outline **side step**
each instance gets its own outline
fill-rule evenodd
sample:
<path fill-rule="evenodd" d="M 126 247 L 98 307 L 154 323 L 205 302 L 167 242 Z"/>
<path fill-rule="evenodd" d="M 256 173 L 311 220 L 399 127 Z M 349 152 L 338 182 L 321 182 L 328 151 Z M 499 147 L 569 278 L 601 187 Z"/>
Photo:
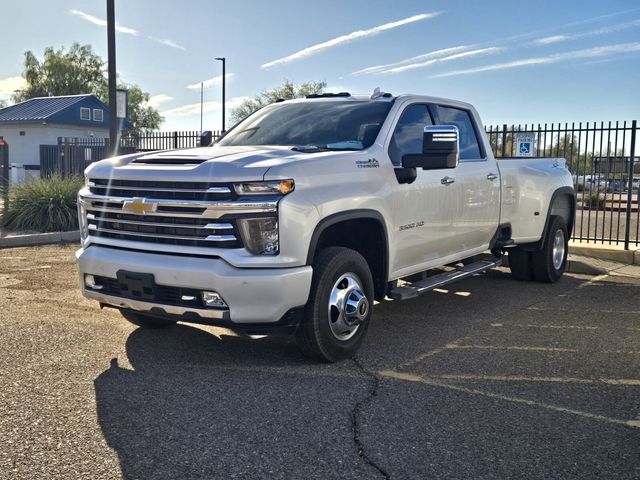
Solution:
<path fill-rule="evenodd" d="M 471 276 L 478 273 L 500 266 L 502 262 L 501 257 L 490 257 L 492 258 L 480 260 L 462 267 L 458 269 L 432 276 L 420 281 L 394 288 L 388 293 L 388 297 L 395 300 L 404 300 L 416 297 L 422 294 L 432 290 Z"/>

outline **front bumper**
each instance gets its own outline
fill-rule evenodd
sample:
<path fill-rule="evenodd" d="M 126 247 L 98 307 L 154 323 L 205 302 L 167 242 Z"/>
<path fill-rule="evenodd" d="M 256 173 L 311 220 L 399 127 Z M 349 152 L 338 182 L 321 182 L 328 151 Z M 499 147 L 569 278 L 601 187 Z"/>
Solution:
<path fill-rule="evenodd" d="M 242 269 L 234 267 L 219 258 L 209 258 L 159 254 L 111 248 L 96 245 L 76 251 L 83 295 L 105 305 L 155 314 L 172 316 L 189 321 L 200 317 L 203 321 L 210 320 L 214 323 L 227 322 L 240 325 L 276 323 L 292 310 L 306 304 L 311 286 L 312 270 L 309 266 L 290 268 L 252 268 Z M 84 276 L 88 274 L 116 279 L 119 270 L 153 274 L 156 284 L 208 291 L 216 290 L 228 304 L 228 309 L 207 309 L 158 303 L 109 295 L 85 288 Z"/>

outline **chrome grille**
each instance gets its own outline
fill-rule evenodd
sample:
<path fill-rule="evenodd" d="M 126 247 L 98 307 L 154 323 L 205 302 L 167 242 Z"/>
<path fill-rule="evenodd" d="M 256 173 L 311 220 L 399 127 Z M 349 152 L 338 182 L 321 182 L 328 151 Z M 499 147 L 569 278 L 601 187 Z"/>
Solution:
<path fill-rule="evenodd" d="M 180 246 L 214 248 L 242 248 L 243 244 L 236 225 L 236 219 L 243 216 L 276 212 L 277 199 L 269 198 L 254 199 L 237 197 L 231 185 L 197 182 L 155 182 L 151 181 L 90 179 L 87 187 L 80 192 L 80 201 L 85 217 L 86 232 L 91 240 L 98 243 L 112 244 L 121 241 L 145 243 L 144 249 L 167 251 L 167 246 Z"/>
<path fill-rule="evenodd" d="M 174 182 L 166 185 L 160 182 L 146 181 L 91 179 L 88 185 L 91 193 L 99 195 L 111 196 L 153 198 L 184 200 L 198 200 L 202 201 L 215 200 L 229 200 L 237 198 L 232 185 L 226 184 L 199 182 Z"/>

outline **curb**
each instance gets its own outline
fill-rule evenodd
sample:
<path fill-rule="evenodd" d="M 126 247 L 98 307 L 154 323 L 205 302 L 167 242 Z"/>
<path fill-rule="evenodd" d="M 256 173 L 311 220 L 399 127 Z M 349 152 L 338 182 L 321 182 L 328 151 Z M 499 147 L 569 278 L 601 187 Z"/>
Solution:
<path fill-rule="evenodd" d="M 75 242 L 80 242 L 80 234 L 79 229 L 75 231 L 57 232 L 34 234 L 10 236 L 8 237 L 0 237 L 0 249 L 5 248 L 34 246 L 60 243 Z"/>
<path fill-rule="evenodd" d="M 640 265 L 640 249 L 630 250 L 625 250 L 607 245 L 589 244 L 569 243 L 569 252 L 580 256 L 591 257 L 601 260 L 607 260 L 632 265 Z"/>

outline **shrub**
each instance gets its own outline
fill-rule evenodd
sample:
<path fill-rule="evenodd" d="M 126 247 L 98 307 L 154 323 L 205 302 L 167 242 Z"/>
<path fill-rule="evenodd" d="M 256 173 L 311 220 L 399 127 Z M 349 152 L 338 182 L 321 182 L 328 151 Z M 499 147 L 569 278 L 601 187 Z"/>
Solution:
<path fill-rule="evenodd" d="M 2 220 L 3 226 L 9 229 L 42 232 L 65 231 L 78 229 L 77 207 L 77 195 L 84 182 L 81 177 L 62 178 L 57 175 L 49 179 L 34 180 L 23 185 L 15 186 L 10 189 L 8 203 L 5 208 Z"/>
<path fill-rule="evenodd" d="M 583 198 L 583 205 L 585 208 L 598 209 L 602 209 L 606 206 L 606 202 L 604 196 L 600 194 L 603 193 L 603 190 L 596 189 L 588 193 L 585 190 L 585 195 Z"/>

